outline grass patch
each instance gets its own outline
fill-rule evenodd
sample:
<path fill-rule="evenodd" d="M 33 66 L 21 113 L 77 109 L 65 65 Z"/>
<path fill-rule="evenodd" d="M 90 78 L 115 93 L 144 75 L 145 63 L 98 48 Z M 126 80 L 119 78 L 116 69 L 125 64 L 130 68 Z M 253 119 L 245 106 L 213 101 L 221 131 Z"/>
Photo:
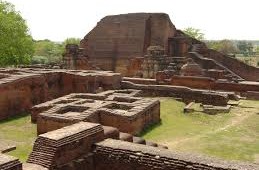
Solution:
<path fill-rule="evenodd" d="M 146 139 L 154 141 L 169 146 L 170 149 L 204 154 L 230 160 L 240 160 L 244 161 L 257 162 L 256 157 L 259 153 L 259 115 L 257 114 L 259 111 L 259 101 L 241 101 L 241 107 L 233 108 L 230 113 L 225 113 L 214 115 L 209 115 L 199 112 L 187 113 L 183 113 L 184 104 L 175 100 L 167 98 L 161 98 L 161 117 L 162 121 L 160 125 L 152 127 L 140 135 Z"/>
<path fill-rule="evenodd" d="M 17 149 L 13 151 L 8 153 L 9 154 L 18 158 L 23 162 L 25 162 L 26 161 L 29 154 L 32 150 L 32 147 L 37 135 L 36 129 L 36 125 L 31 123 L 31 120 L 30 115 L 24 115 L 22 116 L 17 116 L 7 120 L 1 121 L 0 122 L 0 140 L 5 143 L 7 143 L 11 145 L 16 145 Z"/>

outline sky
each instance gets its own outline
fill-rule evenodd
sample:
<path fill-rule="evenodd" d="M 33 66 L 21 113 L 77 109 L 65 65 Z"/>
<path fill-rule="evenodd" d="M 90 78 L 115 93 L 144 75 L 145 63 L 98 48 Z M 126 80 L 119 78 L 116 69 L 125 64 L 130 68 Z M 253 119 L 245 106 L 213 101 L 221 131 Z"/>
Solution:
<path fill-rule="evenodd" d="M 34 39 L 38 40 L 45 39 L 49 39 L 53 41 L 62 41 L 69 37 L 83 38 L 97 23 L 102 18 L 108 15 L 112 15 L 128 13 L 145 12 L 163 12 L 169 14 L 171 20 L 177 29 L 183 29 L 189 27 L 200 29 L 205 34 L 205 38 L 209 40 L 231 39 L 248 40 L 259 40 L 259 0 L 89 0 L 91 1 L 85 0 L 4 0 L 15 5 L 16 10 L 20 11 L 21 15 L 27 22 L 30 32 Z"/>

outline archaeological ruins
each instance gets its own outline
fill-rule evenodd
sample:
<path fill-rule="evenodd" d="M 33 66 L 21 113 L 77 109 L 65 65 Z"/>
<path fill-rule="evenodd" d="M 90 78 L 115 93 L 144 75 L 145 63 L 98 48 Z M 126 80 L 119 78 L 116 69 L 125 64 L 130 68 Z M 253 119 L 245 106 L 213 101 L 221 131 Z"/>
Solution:
<path fill-rule="evenodd" d="M 206 44 L 188 36 L 174 26 L 167 14 L 161 13 L 135 13 L 109 16 L 104 17 L 81 41 L 80 45 L 68 44 L 63 57 L 63 67 L 58 69 L 34 68 L 20 68 L 0 69 L 0 120 L 5 120 L 24 113 L 31 113 L 31 122 L 37 125 L 37 137 L 26 163 L 22 163 L 17 158 L 10 156 L 6 153 L 0 153 L 0 170 L 144 170 L 159 170 L 180 169 L 197 170 L 201 169 L 210 170 L 227 170 L 234 169 L 259 170 L 258 164 L 219 160 L 209 157 L 172 151 L 166 146 L 138 137 L 146 128 L 161 122 L 160 113 L 160 102 L 157 97 L 172 97 L 185 103 L 184 113 L 190 112 L 193 103 L 201 103 L 205 113 L 210 114 L 216 114 L 223 111 L 228 112 L 231 108 L 228 100 L 252 99 L 259 100 L 259 68 L 249 66 L 231 57 L 206 47 Z"/>

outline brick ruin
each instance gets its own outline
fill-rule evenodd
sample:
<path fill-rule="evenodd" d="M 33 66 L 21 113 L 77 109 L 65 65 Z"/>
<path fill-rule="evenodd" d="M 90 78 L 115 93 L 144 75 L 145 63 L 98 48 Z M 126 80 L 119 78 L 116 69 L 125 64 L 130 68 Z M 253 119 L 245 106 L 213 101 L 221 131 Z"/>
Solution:
<path fill-rule="evenodd" d="M 48 102 L 34 106 L 31 110 L 32 122 L 37 122 L 37 128 L 38 134 L 42 134 L 51 131 L 82 121 L 99 123 L 105 126 L 112 126 L 118 129 L 119 131 L 132 134 L 138 134 L 143 131 L 145 127 L 160 122 L 160 104 L 159 100 L 155 99 L 136 97 L 140 92 L 139 90 L 116 90 L 114 91 L 107 91 L 96 94 L 86 93 L 74 93 Z"/>
<path fill-rule="evenodd" d="M 134 76 L 145 75 L 150 78 L 154 78 L 154 74 L 147 75 L 148 70 L 153 71 L 179 71 L 182 65 L 186 63 L 188 58 L 192 58 L 198 64 L 207 72 L 208 72 L 207 77 L 210 73 L 214 75 L 219 74 L 222 76 L 231 80 L 239 80 L 257 81 L 258 79 L 259 69 L 245 64 L 232 57 L 230 57 L 214 50 L 207 48 L 204 43 L 188 36 L 174 26 L 167 14 L 163 13 L 133 13 L 131 14 L 126 14 L 106 16 L 98 22 L 96 27 L 91 30 L 81 41 L 80 46 L 83 52 L 88 58 L 88 62 L 103 70 L 109 70 L 121 73 L 125 76 Z M 144 68 L 143 64 L 152 66 L 150 68 Z"/>
<path fill-rule="evenodd" d="M 160 122 L 160 100 L 146 97 L 160 97 L 164 96 L 178 98 L 188 104 L 185 109 L 186 113 L 191 110 L 191 106 L 194 102 L 203 104 L 209 114 L 216 114 L 210 106 L 216 106 L 220 109 L 230 109 L 229 100 L 239 100 L 241 96 L 253 99 L 259 99 L 259 85 L 258 81 L 259 69 L 245 64 L 214 50 L 208 49 L 204 43 L 190 37 L 175 28 L 167 14 L 161 13 L 136 13 L 107 16 L 100 21 L 95 28 L 84 37 L 79 45 L 68 44 L 63 58 L 64 69 L 42 69 L 38 68 L 8 69 L 0 69 L 0 121 L 27 112 L 31 112 L 31 121 L 37 124 L 37 130 L 38 136 L 34 144 L 33 149 L 26 163 L 22 163 L 16 158 L 0 153 L 0 170 L 104 170 L 108 169 L 147 170 L 187 169 L 192 170 L 202 169 L 239 170 L 243 169 L 254 170 L 259 169 L 259 165 L 236 162 L 230 162 L 202 156 L 175 152 L 167 149 L 167 147 L 148 141 L 136 136 L 149 126 Z"/>
<path fill-rule="evenodd" d="M 88 33 L 81 42 L 80 46 L 85 49 L 85 53 L 89 56 L 89 61 L 98 67 L 104 70 L 110 70 L 121 73 L 126 76 L 127 72 L 127 67 L 129 63 L 129 59 L 137 57 L 141 57 L 146 54 L 147 50 L 149 46 L 159 45 L 163 47 L 167 46 L 168 42 L 168 38 L 174 35 L 176 31 L 175 27 L 170 20 L 168 15 L 163 13 L 159 13 L 155 14 L 151 13 L 137 13 L 135 14 L 126 14 L 111 16 L 107 16 L 102 19 L 93 30 Z"/>
<path fill-rule="evenodd" d="M 92 170 L 119 169 L 123 166 L 123 169 L 156 169 L 158 170 L 169 169 L 248 169 L 254 170 L 259 168 L 257 164 L 251 164 L 236 162 L 228 162 L 202 156 L 173 152 L 168 150 L 166 146 L 160 145 L 135 136 L 134 135 L 138 134 L 150 125 L 160 122 L 160 102 L 156 99 L 139 97 L 147 94 L 146 92 L 135 89 L 128 89 L 108 90 L 98 89 L 93 93 L 74 93 L 36 105 L 30 109 L 32 122 L 37 123 L 38 136 L 33 146 L 33 150 L 29 156 L 27 162 L 23 164 L 16 158 L 6 155 L 0 154 L 0 167 L 4 170 L 71 170 L 88 169 Z"/>
<path fill-rule="evenodd" d="M 120 87 L 121 76 L 117 73 L 113 73 L 106 71 L 86 71 L 68 70 L 46 69 L 35 69 L 26 68 L 22 69 L 0 69 L 0 89 L 1 93 L 0 98 L 0 120 L 2 120 L 24 112 L 29 111 L 32 106 L 52 99 L 66 95 L 72 93 L 88 92 L 93 93 L 100 88 L 105 90 L 112 89 L 119 89 Z"/>
<path fill-rule="evenodd" d="M 145 78 L 140 85 L 147 85 L 146 79 L 156 79 L 156 85 L 167 85 L 188 87 L 192 89 L 234 92 L 241 96 L 258 99 L 259 98 L 258 91 L 259 84 L 258 82 L 259 68 L 249 66 L 232 57 L 223 54 L 214 50 L 207 48 L 205 43 L 188 36 L 180 30 L 176 29 L 167 14 L 163 13 L 134 13 L 130 14 L 126 14 L 106 16 L 98 22 L 96 27 L 92 30 L 81 40 L 80 47 L 76 47 L 87 57 L 87 68 L 91 69 L 93 66 L 101 70 L 109 70 L 121 73 L 124 76 L 138 78 Z M 82 59 L 81 55 L 74 55 L 74 58 Z M 76 64 L 73 68 L 77 67 L 82 68 L 80 64 Z M 72 60 L 76 63 L 78 60 Z M 132 80 L 135 82 L 139 80 Z"/>

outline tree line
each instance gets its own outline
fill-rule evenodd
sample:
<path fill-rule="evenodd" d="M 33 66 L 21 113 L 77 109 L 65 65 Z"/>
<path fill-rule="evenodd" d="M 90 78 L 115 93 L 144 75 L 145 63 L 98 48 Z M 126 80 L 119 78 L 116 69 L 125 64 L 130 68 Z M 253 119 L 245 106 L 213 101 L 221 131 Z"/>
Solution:
<path fill-rule="evenodd" d="M 43 64 L 56 63 L 60 62 L 65 48 L 65 45 L 69 43 L 75 43 L 79 45 L 80 39 L 76 38 L 68 38 L 62 42 L 55 42 L 48 40 L 41 40 L 37 41 L 33 39 L 29 32 L 29 29 L 25 21 L 22 17 L 18 11 L 16 11 L 14 5 L 8 2 L 0 0 L 0 67 L 9 66 L 14 66 L 26 64 Z"/>
<path fill-rule="evenodd" d="M 49 39 L 36 41 L 34 43 L 34 54 L 32 57 L 31 63 L 34 64 L 53 64 L 60 63 L 62 60 L 62 56 L 65 51 L 65 46 L 68 44 L 78 44 L 80 43 L 80 39 L 78 38 L 67 38 L 65 41 L 61 42 L 55 42 L 48 40 Z"/>
<path fill-rule="evenodd" d="M 226 39 L 222 40 L 205 40 L 204 34 L 202 33 L 200 29 L 192 28 L 193 27 L 188 27 L 183 30 L 184 32 L 185 33 L 190 36 L 206 43 L 207 47 L 212 49 L 216 50 L 225 54 L 241 54 L 244 56 L 253 56 L 257 54 L 259 54 L 259 41 L 255 41 L 239 40 L 230 40 Z"/>

